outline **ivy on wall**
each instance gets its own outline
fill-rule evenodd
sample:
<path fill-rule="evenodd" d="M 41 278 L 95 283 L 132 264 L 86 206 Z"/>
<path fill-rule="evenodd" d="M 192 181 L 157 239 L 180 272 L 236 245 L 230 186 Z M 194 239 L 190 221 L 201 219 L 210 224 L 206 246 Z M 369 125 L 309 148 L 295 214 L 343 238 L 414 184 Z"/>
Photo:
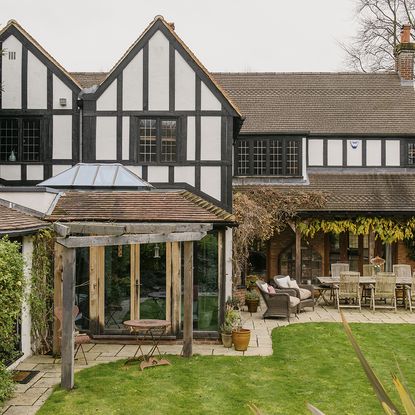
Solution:
<path fill-rule="evenodd" d="M 44 229 L 37 233 L 33 239 L 33 250 L 31 280 L 31 287 L 29 300 L 32 323 L 32 348 L 35 353 L 46 353 L 52 349 L 53 305 L 53 291 L 54 273 L 53 265 L 54 243 L 54 233 L 49 229 Z"/>

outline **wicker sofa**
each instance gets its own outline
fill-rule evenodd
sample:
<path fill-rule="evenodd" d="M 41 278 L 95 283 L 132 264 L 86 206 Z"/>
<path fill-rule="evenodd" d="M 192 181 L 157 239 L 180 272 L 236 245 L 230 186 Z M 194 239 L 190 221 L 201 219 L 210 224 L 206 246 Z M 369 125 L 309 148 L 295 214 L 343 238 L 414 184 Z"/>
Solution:
<path fill-rule="evenodd" d="M 286 317 L 290 322 L 290 316 L 292 313 L 297 314 L 299 304 L 300 300 L 296 296 L 295 290 L 288 290 L 285 292 L 278 292 L 274 294 L 268 292 L 264 290 L 263 285 L 263 281 L 257 280 L 256 282 L 257 286 L 266 305 L 267 309 L 263 315 L 264 318 L 277 317 Z"/>

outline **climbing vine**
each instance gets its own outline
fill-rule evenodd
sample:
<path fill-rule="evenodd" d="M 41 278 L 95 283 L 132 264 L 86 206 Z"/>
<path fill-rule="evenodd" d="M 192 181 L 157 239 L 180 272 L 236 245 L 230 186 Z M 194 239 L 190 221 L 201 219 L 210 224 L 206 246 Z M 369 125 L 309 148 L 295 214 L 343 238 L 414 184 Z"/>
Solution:
<path fill-rule="evenodd" d="M 352 219 L 329 220 L 323 219 L 312 219 L 304 221 L 299 224 L 300 229 L 303 235 L 312 238 L 318 232 L 339 234 L 345 232 L 349 232 L 355 235 L 363 235 L 368 234 L 370 230 L 374 232 L 376 238 L 385 243 L 390 243 L 398 241 L 414 239 L 415 233 L 415 216 L 408 219 L 398 218 L 376 217 L 366 217 L 360 216 Z"/>
<path fill-rule="evenodd" d="M 53 259 L 54 237 L 53 232 L 49 229 L 44 229 L 35 235 L 33 241 L 32 271 L 31 276 L 31 290 L 29 299 L 32 323 L 32 328 L 33 350 L 38 353 L 47 353 L 51 348 L 52 344 L 53 306 Z"/>

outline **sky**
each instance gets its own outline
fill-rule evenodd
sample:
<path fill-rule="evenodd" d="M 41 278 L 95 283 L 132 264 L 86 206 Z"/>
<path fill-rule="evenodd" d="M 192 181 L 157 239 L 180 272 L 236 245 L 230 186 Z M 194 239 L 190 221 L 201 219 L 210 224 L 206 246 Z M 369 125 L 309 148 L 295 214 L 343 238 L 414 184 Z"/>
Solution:
<path fill-rule="evenodd" d="M 235 72 L 253 71 L 258 72 L 293 72 L 338 71 L 345 70 L 345 54 L 338 43 L 347 41 L 355 34 L 357 27 L 355 15 L 357 0 L 140 0 L 1 0 L 0 23 L 2 28 L 11 19 L 16 19 L 67 71 L 108 71 L 139 36 L 156 15 L 163 15 L 166 20 L 175 23 L 176 32 L 210 71 Z"/>

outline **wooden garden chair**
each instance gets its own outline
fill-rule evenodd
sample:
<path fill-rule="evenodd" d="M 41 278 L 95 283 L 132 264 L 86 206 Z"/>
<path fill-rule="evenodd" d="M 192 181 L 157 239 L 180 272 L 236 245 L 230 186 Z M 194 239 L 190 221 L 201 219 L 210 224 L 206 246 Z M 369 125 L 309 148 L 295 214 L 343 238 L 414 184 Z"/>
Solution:
<path fill-rule="evenodd" d="M 412 275 L 412 269 L 410 265 L 406 264 L 394 264 L 393 267 L 393 271 L 398 279 L 402 277 L 410 279 Z M 402 285 L 398 285 L 396 293 L 397 295 L 397 300 L 401 300 L 403 304 L 404 302 L 405 304 L 405 289 Z"/>
<path fill-rule="evenodd" d="M 396 299 L 396 276 L 394 273 L 386 272 L 380 272 L 376 275 L 375 284 L 371 286 L 371 306 L 374 312 L 376 307 L 381 308 L 393 308 L 396 313 L 397 308 Z M 376 301 L 384 301 L 384 305 L 376 305 Z M 388 300 L 390 301 L 390 305 L 387 304 Z"/>
<path fill-rule="evenodd" d="M 339 285 L 335 287 L 335 292 L 337 307 L 339 311 L 341 307 L 344 308 L 358 308 L 361 310 L 360 282 L 360 273 L 351 271 L 344 271 L 340 273 L 340 281 Z M 340 304 L 340 300 L 345 300 L 346 304 Z"/>
<path fill-rule="evenodd" d="M 331 266 L 331 277 L 334 278 L 340 277 L 340 273 L 345 271 L 349 271 L 349 263 L 332 263 Z M 333 301 L 334 295 L 334 289 L 333 285 L 325 285 L 323 284 L 318 287 L 320 291 L 321 295 L 320 297 L 323 299 L 324 303 L 327 303 L 326 296 L 325 298 L 325 293 L 330 290 L 330 298 L 329 302 L 331 303 Z"/>
<path fill-rule="evenodd" d="M 412 311 L 412 301 L 414 301 L 415 299 L 415 271 L 412 275 L 412 281 L 411 286 L 407 285 L 405 286 L 406 292 L 405 305 L 407 309 L 408 307 L 411 313 Z"/>

